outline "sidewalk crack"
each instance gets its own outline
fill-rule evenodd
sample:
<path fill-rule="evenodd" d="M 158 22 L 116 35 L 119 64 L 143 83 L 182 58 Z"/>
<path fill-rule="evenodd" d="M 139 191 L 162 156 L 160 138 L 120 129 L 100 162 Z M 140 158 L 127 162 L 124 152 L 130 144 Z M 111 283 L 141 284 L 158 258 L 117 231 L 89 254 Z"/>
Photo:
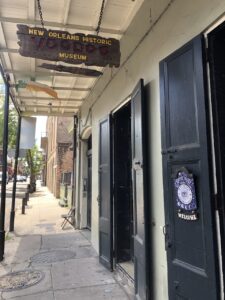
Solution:
<path fill-rule="evenodd" d="M 6 299 L 3 297 L 3 292 L 1 292 L 1 300 L 2 300 Z"/>
<path fill-rule="evenodd" d="M 53 299 L 56 300 L 55 293 L 53 285 L 52 271 L 52 264 L 50 270 L 51 283 L 53 295 Z"/>
<path fill-rule="evenodd" d="M 41 235 L 40 238 L 40 247 L 39 251 L 41 251 L 43 244 L 43 235 Z"/>

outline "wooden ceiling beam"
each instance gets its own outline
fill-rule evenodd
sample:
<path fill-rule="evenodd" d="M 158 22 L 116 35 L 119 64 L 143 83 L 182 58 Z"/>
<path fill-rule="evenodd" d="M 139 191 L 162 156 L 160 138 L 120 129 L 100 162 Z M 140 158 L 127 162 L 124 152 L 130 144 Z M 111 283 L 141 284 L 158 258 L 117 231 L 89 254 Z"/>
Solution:
<path fill-rule="evenodd" d="M 28 16 L 29 20 L 35 20 L 36 14 L 36 0 L 27 0 L 28 10 Z M 30 58 L 30 70 L 31 72 L 35 72 L 36 70 L 36 59 L 31 57 Z"/>
<path fill-rule="evenodd" d="M 0 53 L 18 53 L 18 49 L 6 48 L 0 48 Z"/>
<path fill-rule="evenodd" d="M 38 112 L 31 111 L 27 111 L 25 112 L 21 112 L 21 116 L 57 116 L 72 117 L 76 115 L 78 113 L 76 112 L 66 112 L 62 113 L 58 112 L 44 112 L 36 111 Z"/>
<path fill-rule="evenodd" d="M 56 22 L 46 21 L 45 19 L 45 23 L 44 21 L 46 27 L 64 28 L 67 30 L 71 29 L 74 30 L 78 30 L 87 31 L 92 32 L 90 33 L 96 32 L 96 28 L 95 28 L 91 26 L 75 24 L 65 24 Z M 38 20 L 33 20 L 17 18 L 7 17 L 0 17 L 0 22 L 7 23 L 24 24 L 36 26 L 41 26 L 41 22 Z M 101 33 L 112 34 L 119 35 L 123 35 L 123 33 L 122 31 L 110 28 L 107 28 L 101 27 Z"/>
<path fill-rule="evenodd" d="M 39 71 L 33 72 L 21 70 L 4 69 L 5 73 L 10 73 L 16 75 L 22 75 L 32 77 L 37 77 L 35 76 L 44 77 L 54 76 L 63 77 L 74 77 L 91 78 L 96 78 L 96 76 L 88 76 L 88 77 L 77 74 L 68 73 L 50 72 L 43 72 Z"/>
<path fill-rule="evenodd" d="M 55 90 L 66 90 L 70 91 L 68 90 L 75 91 L 82 91 L 87 92 L 91 90 L 90 88 L 85 88 L 73 87 L 75 88 L 70 87 L 66 87 L 60 86 L 62 87 L 57 87 L 53 86 L 55 87 L 49 86 Z M 16 84 L 12 84 L 9 86 L 14 88 L 17 87 L 17 86 Z M 24 89 L 27 87 L 23 86 L 19 86 L 18 87 L 20 89 Z"/>
<path fill-rule="evenodd" d="M 67 23 L 69 15 L 70 8 L 71 4 L 71 0 L 64 0 L 64 13 L 62 21 L 63 26 L 65 26 Z"/>
<path fill-rule="evenodd" d="M 37 109 L 41 108 L 46 109 L 63 109 L 61 108 L 66 109 L 75 110 L 79 109 L 79 106 L 60 106 L 56 105 L 58 106 L 50 105 L 52 106 L 46 105 L 36 105 L 35 103 L 35 106 L 29 105 L 22 105 L 21 108 L 26 108 L 26 110 L 30 110 L 35 108 Z"/>
<path fill-rule="evenodd" d="M 83 99 L 75 98 L 57 98 L 43 97 L 27 96 L 23 96 L 17 95 L 16 98 L 19 98 L 21 100 L 25 100 L 36 101 L 40 100 L 41 101 L 66 101 L 73 102 L 71 101 L 76 102 L 83 102 Z"/>

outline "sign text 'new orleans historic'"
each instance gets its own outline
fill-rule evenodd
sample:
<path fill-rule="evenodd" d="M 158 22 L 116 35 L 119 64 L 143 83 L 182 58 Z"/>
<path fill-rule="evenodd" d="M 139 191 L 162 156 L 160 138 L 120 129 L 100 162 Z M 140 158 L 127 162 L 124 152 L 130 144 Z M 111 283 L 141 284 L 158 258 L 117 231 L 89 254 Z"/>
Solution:
<path fill-rule="evenodd" d="M 106 38 L 94 35 L 87 35 L 79 33 L 72 34 L 66 31 L 48 30 L 38 27 L 29 27 L 25 25 L 17 24 L 18 29 L 17 33 L 19 40 L 19 52 L 22 56 L 31 57 L 47 60 L 56 61 L 61 61 L 73 64 L 79 64 L 83 63 L 86 65 L 105 66 L 109 65 L 111 67 L 119 67 L 120 63 L 120 45 L 119 41 L 113 38 Z"/>

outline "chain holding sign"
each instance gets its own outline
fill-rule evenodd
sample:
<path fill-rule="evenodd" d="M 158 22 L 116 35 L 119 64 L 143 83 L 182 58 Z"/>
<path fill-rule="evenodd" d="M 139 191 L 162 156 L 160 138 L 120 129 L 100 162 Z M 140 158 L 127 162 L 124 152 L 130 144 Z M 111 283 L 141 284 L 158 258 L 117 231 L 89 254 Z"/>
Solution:
<path fill-rule="evenodd" d="M 176 200 L 177 214 L 179 218 L 190 221 L 195 221 L 198 219 L 197 208 L 197 202 L 196 198 L 195 185 L 194 181 L 193 174 L 189 173 L 187 169 L 183 167 L 178 171 L 176 180 L 175 178 L 174 180 L 174 184 Z"/>
<path fill-rule="evenodd" d="M 29 27 L 26 25 L 17 24 L 18 29 L 17 34 L 19 41 L 18 43 L 20 47 L 19 50 L 20 55 L 27 57 L 31 57 L 36 58 L 53 61 L 61 61 L 73 64 L 84 64 L 90 66 L 92 65 L 104 67 L 108 65 L 111 67 L 120 67 L 120 41 L 113 38 L 106 38 L 95 35 L 87 35 L 79 33 L 71 34 L 69 32 L 56 30 L 49 30 L 39 27 Z"/>

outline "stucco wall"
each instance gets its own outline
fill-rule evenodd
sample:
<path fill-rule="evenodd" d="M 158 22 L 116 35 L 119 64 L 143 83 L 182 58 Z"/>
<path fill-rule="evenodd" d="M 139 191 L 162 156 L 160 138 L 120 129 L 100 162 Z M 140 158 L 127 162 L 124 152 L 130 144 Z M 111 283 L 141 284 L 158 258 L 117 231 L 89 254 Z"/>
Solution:
<path fill-rule="evenodd" d="M 93 146 L 92 147 L 93 163 L 92 167 L 93 173 L 92 181 L 93 185 L 92 196 L 92 243 L 98 251 L 98 204 L 97 200 L 98 194 L 98 152 L 99 130 L 99 120 L 106 116 L 112 109 L 131 93 L 140 78 L 143 78 L 147 90 L 149 143 L 150 147 L 149 160 L 150 180 L 148 184 L 150 189 L 151 214 L 152 247 L 154 256 L 153 267 L 154 289 L 154 300 L 165 300 L 168 298 L 167 291 L 167 266 L 163 232 L 164 220 L 163 183 L 162 176 L 161 149 L 160 106 L 159 75 L 159 62 L 164 58 L 194 37 L 203 31 L 225 11 L 225 1 L 221 0 L 176 0 L 172 1 L 158 0 L 151 1 L 147 0 L 142 6 L 121 42 L 122 58 L 122 63 L 119 70 L 106 70 L 106 72 L 96 84 L 95 88 L 82 107 L 81 114 L 82 121 L 86 119 L 90 107 L 92 107 L 92 118 L 90 118 L 89 123 L 92 127 Z M 136 50 L 132 53 L 132 51 L 136 46 Z"/>

